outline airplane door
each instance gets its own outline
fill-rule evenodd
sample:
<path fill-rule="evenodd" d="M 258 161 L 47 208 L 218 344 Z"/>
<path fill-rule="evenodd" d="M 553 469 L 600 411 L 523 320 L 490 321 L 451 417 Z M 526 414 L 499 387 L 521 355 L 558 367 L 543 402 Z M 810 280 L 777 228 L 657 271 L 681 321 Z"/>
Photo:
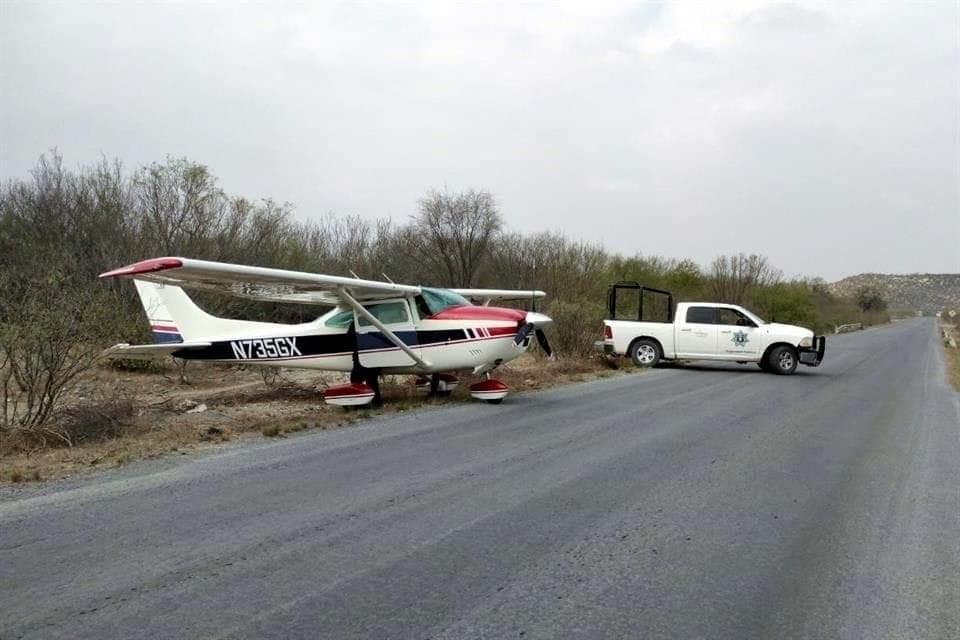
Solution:
<path fill-rule="evenodd" d="M 739 357 L 746 356 L 752 359 L 759 355 L 759 336 L 755 334 L 759 330 L 751 319 L 733 308 L 719 307 L 718 312 L 718 355 L 728 357 L 735 360 Z"/>
<path fill-rule="evenodd" d="M 687 307 L 685 318 L 677 318 L 676 346 L 677 356 L 682 357 L 713 356 L 717 351 L 717 342 L 716 307 Z"/>
<path fill-rule="evenodd" d="M 397 346 L 376 327 L 355 313 L 359 356 L 360 363 L 363 367 L 372 368 L 403 367 L 415 364 L 414 360 Z M 368 311 L 398 337 L 419 356 L 420 354 L 415 327 L 411 319 L 410 309 L 406 300 L 389 300 L 363 305 Z"/>

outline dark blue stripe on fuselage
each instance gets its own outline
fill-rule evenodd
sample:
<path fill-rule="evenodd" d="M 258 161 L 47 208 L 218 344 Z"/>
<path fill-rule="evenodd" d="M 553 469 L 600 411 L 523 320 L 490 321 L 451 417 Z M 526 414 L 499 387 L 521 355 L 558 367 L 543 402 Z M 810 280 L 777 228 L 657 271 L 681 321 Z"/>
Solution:
<path fill-rule="evenodd" d="M 155 343 L 159 344 L 182 343 L 183 341 L 181 334 L 177 333 L 158 332 L 154 330 L 153 335 Z"/>
<path fill-rule="evenodd" d="M 297 336 L 293 338 L 297 352 L 296 357 L 323 356 L 341 353 L 351 354 L 354 349 L 354 336 L 346 333 Z M 425 331 L 400 331 L 395 334 L 412 348 L 468 339 L 468 333 L 462 329 L 444 329 Z M 211 360 L 238 360 L 237 354 L 231 346 L 231 342 L 250 342 L 250 338 L 238 340 L 214 342 L 210 347 L 186 349 L 175 352 L 174 356 L 186 359 Z M 395 345 L 380 332 L 372 332 L 356 335 L 358 349 L 361 353 L 378 349 L 397 349 Z M 242 358 L 248 360 L 264 359 L 262 357 Z M 266 338 L 271 341 L 280 339 Z M 244 349 L 245 354 L 251 350 Z"/>
<path fill-rule="evenodd" d="M 397 346 L 383 334 L 379 332 L 358 334 L 357 339 L 359 351 L 363 351 L 376 349 L 395 348 Z M 417 331 L 400 331 L 394 333 L 398 338 L 407 345 L 411 347 L 415 347 L 421 345 Z"/>

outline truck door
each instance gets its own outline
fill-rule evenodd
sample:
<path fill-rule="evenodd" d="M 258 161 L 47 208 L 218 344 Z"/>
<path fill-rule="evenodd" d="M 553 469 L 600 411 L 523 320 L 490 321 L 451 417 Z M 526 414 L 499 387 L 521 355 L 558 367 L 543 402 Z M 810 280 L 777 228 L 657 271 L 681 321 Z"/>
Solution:
<path fill-rule="evenodd" d="M 717 349 L 717 311 L 716 307 L 691 306 L 686 309 L 685 316 L 676 318 L 676 348 L 678 357 L 714 357 Z"/>
<path fill-rule="evenodd" d="M 744 314 L 734 308 L 724 307 L 718 307 L 718 355 L 734 360 L 741 359 L 753 360 L 759 357 L 760 340 L 756 333 L 758 329 L 755 323 Z"/>
<path fill-rule="evenodd" d="M 413 359 L 399 348 L 376 327 L 355 313 L 360 364 L 368 368 L 402 367 L 415 364 Z M 420 350 L 418 345 L 416 331 L 411 316 L 407 301 L 403 299 L 389 300 L 363 305 L 367 310 L 397 336 L 419 356 Z"/>

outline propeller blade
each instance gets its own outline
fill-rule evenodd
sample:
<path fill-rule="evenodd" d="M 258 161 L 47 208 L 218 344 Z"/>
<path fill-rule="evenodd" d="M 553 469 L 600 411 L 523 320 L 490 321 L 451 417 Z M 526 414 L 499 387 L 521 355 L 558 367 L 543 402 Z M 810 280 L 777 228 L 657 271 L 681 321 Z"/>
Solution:
<path fill-rule="evenodd" d="M 519 330 L 515 337 L 515 344 L 520 345 L 524 342 L 531 331 L 534 330 L 535 326 L 533 323 L 527 323 Z"/>
<path fill-rule="evenodd" d="M 535 333 L 539 344 L 548 358 L 553 358 L 553 351 L 546 336 L 545 332 L 541 329 L 537 328 Z"/>

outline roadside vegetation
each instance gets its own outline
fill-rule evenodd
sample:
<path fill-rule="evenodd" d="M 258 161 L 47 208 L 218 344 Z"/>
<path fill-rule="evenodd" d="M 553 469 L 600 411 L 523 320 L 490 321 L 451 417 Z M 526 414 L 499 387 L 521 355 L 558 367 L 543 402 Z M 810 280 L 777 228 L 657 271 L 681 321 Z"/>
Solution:
<path fill-rule="evenodd" d="M 762 255 L 721 256 L 705 267 L 690 260 L 652 256 L 655 247 L 638 247 L 630 257 L 553 232 L 523 235 L 509 229 L 500 215 L 494 195 L 484 191 L 427 191 L 405 223 L 333 215 L 305 222 L 294 218 L 292 205 L 269 199 L 254 200 L 224 192 L 207 166 L 175 157 L 130 170 L 113 160 L 70 170 L 56 153 L 41 158 L 27 176 L 0 186 L 0 480 L 15 477 L 9 458 L 114 441 L 132 433 L 142 434 L 147 380 L 188 387 L 193 381 L 184 363 L 171 367 L 136 363 L 104 364 L 97 359 L 102 349 L 118 342 L 142 343 L 151 341 L 133 286 L 121 280 L 99 281 L 99 272 L 149 257 L 173 255 L 344 275 L 354 272 L 362 277 L 445 286 L 544 289 L 549 297 L 537 305 L 556 320 L 550 338 L 562 361 L 543 369 L 526 388 L 545 385 L 562 368 L 599 372 L 603 366 L 588 361 L 605 313 L 607 285 L 620 279 L 672 290 L 677 301 L 703 299 L 743 304 L 768 320 L 800 324 L 828 334 L 844 323 L 876 324 L 887 320 L 885 302 L 877 292 L 859 291 L 854 299 L 834 297 L 821 279 L 787 278 Z M 270 305 L 208 294 L 196 296 L 200 304 L 216 315 L 298 323 L 316 316 L 317 308 L 292 305 Z M 278 436 L 287 428 L 259 422 L 250 427 Z M 117 375 L 139 376 L 140 384 L 114 384 Z M 270 389 L 272 373 L 261 378 L 260 388 Z M 29 480 L 31 473 L 18 470 L 16 476 Z M 319 399 L 311 386 L 311 407 Z"/>
<path fill-rule="evenodd" d="M 945 351 L 947 370 L 947 374 L 955 389 L 960 393 L 960 310 L 954 309 L 944 309 L 940 315 L 940 329 Z"/>

